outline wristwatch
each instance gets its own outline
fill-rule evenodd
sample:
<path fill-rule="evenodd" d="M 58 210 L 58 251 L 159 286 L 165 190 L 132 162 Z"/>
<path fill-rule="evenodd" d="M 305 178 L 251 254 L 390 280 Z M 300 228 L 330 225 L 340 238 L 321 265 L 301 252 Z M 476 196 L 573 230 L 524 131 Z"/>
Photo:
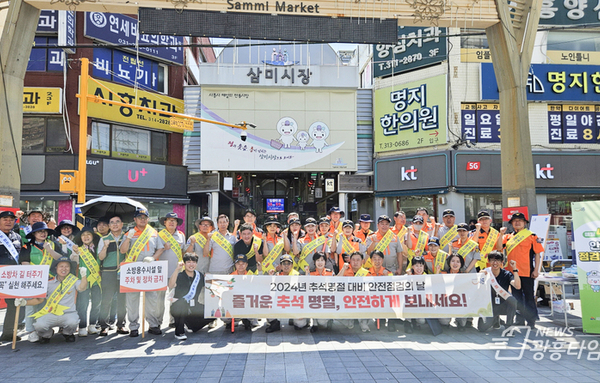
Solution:
<path fill-rule="evenodd" d="M 517 273 L 520 271 L 517 269 L 513 269 L 513 273 L 517 272 L 515 273 Z"/>

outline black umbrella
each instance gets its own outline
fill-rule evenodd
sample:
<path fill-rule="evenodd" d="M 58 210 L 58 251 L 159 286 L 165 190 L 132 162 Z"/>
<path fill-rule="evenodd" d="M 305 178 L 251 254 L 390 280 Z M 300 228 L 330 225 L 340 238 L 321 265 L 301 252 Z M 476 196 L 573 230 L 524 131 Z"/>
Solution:
<path fill-rule="evenodd" d="M 82 215 L 89 218 L 97 219 L 108 216 L 115 215 L 121 216 L 122 220 L 126 222 L 131 222 L 137 209 L 145 209 L 147 210 L 145 206 L 139 202 L 129 198 L 120 196 L 112 196 L 109 195 L 93 199 L 87 202 L 80 207 Z"/>

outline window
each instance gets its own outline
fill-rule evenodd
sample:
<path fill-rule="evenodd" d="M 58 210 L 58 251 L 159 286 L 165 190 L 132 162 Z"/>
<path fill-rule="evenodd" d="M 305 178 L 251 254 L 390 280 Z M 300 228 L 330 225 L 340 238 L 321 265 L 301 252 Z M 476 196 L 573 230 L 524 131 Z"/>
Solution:
<path fill-rule="evenodd" d="M 167 66 L 163 64 L 159 64 L 158 67 L 158 74 L 157 91 L 166 94 L 168 90 L 168 80 L 167 82 L 168 76 L 168 68 Z"/>
<path fill-rule="evenodd" d="M 52 153 L 61 153 L 65 150 L 67 143 L 66 135 L 63 121 L 61 117 L 35 117 L 23 116 L 22 150 L 23 154 Z"/>
<path fill-rule="evenodd" d="M 127 127 L 119 125 L 94 121 L 92 124 L 92 139 L 91 154 L 146 161 L 163 162 L 168 162 L 168 134 L 166 133 L 152 131 Z"/>
<path fill-rule="evenodd" d="M 110 124 L 98 122 L 92 122 L 92 142 L 91 153 L 96 154 L 110 156 Z"/>
<path fill-rule="evenodd" d="M 113 149 L 113 156 L 123 158 L 143 160 L 148 161 L 151 159 L 150 154 L 150 132 L 136 129 L 128 128 L 116 125 L 113 125 L 112 139 Z"/>

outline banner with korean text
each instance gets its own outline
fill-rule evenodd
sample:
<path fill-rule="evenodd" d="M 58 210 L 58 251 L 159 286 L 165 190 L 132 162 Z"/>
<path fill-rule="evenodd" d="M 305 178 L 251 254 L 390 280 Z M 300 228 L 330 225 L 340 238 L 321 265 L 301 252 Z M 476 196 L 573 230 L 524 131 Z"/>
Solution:
<path fill-rule="evenodd" d="M 0 266 L 0 298 L 44 298 L 47 294 L 47 290 L 49 271 L 49 265 L 18 265 L 10 266 Z"/>
<path fill-rule="evenodd" d="M 593 333 L 600 334 L 600 300 L 600 201 L 588 201 L 584 202 L 574 202 L 571 204 L 572 208 L 573 222 L 573 236 L 575 248 L 577 256 L 577 265 L 580 297 L 581 303 L 582 321 L 583 331 L 587 333 Z"/>
<path fill-rule="evenodd" d="M 374 151 L 378 153 L 445 144 L 447 140 L 446 110 L 447 106 L 446 91 L 446 75 L 441 75 L 418 81 L 395 85 L 375 90 L 374 95 Z"/>
<path fill-rule="evenodd" d="M 120 269 L 120 293 L 130 292 L 157 291 L 166 290 L 168 281 L 168 261 L 155 261 L 150 263 L 142 262 L 138 262 L 122 263 Z"/>
<path fill-rule="evenodd" d="M 434 275 L 415 276 L 361 277 L 275 276 L 246 276 L 216 275 L 206 274 L 205 317 L 265 318 L 317 318 L 330 319 L 353 318 L 427 318 L 492 316 L 490 284 L 490 277 L 482 274 Z"/>

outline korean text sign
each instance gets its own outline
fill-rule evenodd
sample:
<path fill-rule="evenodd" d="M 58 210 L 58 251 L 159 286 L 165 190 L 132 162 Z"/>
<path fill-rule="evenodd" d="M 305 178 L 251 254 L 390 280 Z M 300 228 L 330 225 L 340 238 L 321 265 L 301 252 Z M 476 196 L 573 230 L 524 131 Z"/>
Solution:
<path fill-rule="evenodd" d="M 529 71 L 527 82 L 527 100 L 532 101 L 597 101 L 600 94 L 600 66 L 588 65 L 546 64 L 532 64 Z M 499 100 L 498 87 L 492 63 L 481 63 L 481 100 Z"/>
<path fill-rule="evenodd" d="M 437 145 L 446 143 L 446 74 L 419 81 L 396 85 L 376 90 L 374 97 L 374 117 L 375 141 L 374 148 L 375 152 L 384 152 Z"/>
<path fill-rule="evenodd" d="M 368 277 L 347 277 L 289 276 L 249 276 L 213 275 L 207 274 L 206 279 L 205 317 L 214 317 L 263 318 L 267 313 L 269 317 L 290 318 L 377 318 L 462 317 L 491 316 L 490 277 L 480 274 Z"/>
<path fill-rule="evenodd" d="M 167 289 L 168 275 L 168 261 L 155 261 L 150 263 L 142 262 L 138 262 L 122 263 L 120 269 L 120 292 L 162 291 Z"/>
<path fill-rule="evenodd" d="M 396 45 L 388 44 L 375 44 L 373 48 L 374 56 L 374 77 L 381 77 L 403 72 L 409 70 L 443 61 L 447 56 L 446 39 L 447 29 L 435 27 L 408 27 L 400 26 L 398 29 L 398 41 Z"/>
<path fill-rule="evenodd" d="M 182 113 L 184 109 L 184 105 L 183 100 L 149 92 L 134 89 L 134 88 L 103 81 L 98 81 L 102 86 L 90 79 L 88 82 L 89 94 L 108 100 L 121 101 L 120 99 L 106 89 L 107 88 L 116 93 L 123 99 L 125 103 L 175 113 Z M 88 113 L 90 117 L 95 117 L 140 126 L 168 131 L 181 132 L 181 130 L 171 127 L 169 115 L 153 112 L 145 111 L 124 106 L 113 105 L 100 102 L 88 102 Z"/>
<path fill-rule="evenodd" d="M 13 266 L 0 266 L 0 298 L 44 298 L 47 294 L 47 290 L 49 271 L 49 265 L 18 265 Z"/>

